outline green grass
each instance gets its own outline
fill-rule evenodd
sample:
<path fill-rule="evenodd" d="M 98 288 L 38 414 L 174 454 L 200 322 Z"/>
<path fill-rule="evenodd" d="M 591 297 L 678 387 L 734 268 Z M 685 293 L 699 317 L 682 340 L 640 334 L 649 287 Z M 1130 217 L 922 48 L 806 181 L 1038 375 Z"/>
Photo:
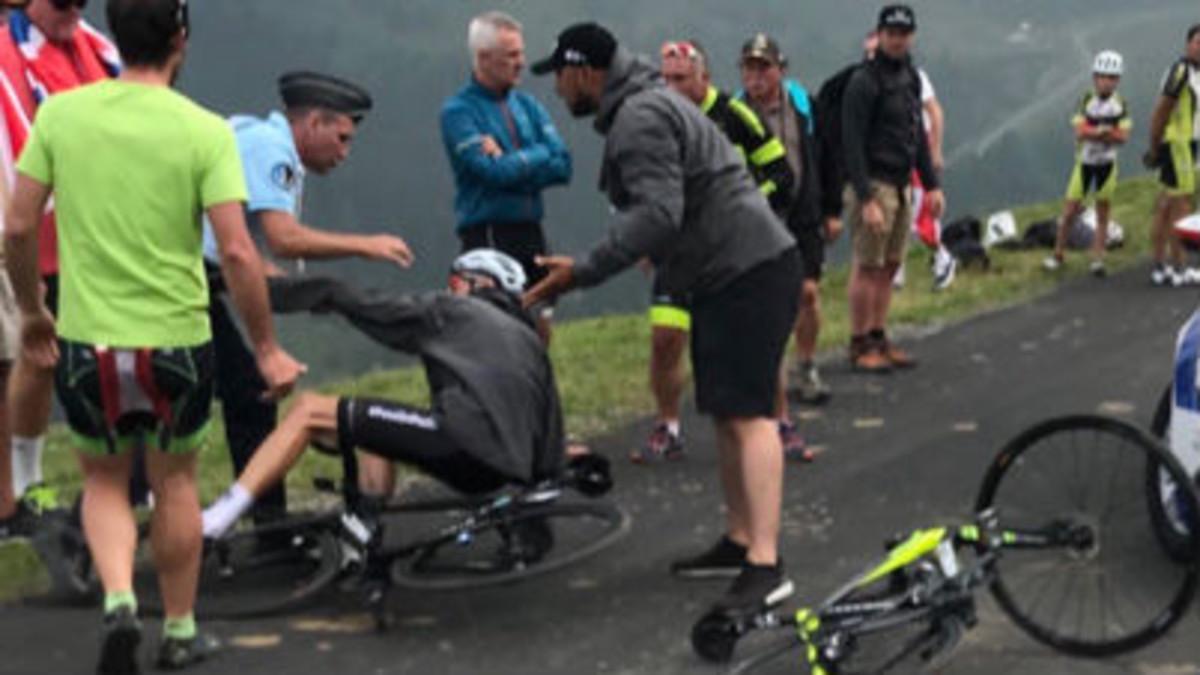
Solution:
<path fill-rule="evenodd" d="M 653 410 L 646 379 L 649 350 L 649 327 L 643 313 L 612 315 L 567 322 L 557 326 L 551 351 L 565 408 L 569 432 L 587 438 L 613 430 Z M 974 269 L 961 273 L 948 292 L 932 293 L 927 251 L 915 245 L 910 252 L 906 288 L 894 297 L 893 324 L 924 325 L 934 322 L 949 322 L 1032 298 L 1050 290 L 1064 279 L 1086 274 L 1086 256 L 1079 251 L 1070 256 L 1064 273 L 1049 275 L 1039 267 L 1045 251 L 991 251 L 992 267 L 987 273 Z M 1125 246 L 1110 255 L 1110 269 L 1117 270 L 1145 258 L 1148 248 L 1147 223 L 1157 188 L 1149 179 L 1135 179 L 1121 183 L 1114 201 L 1114 218 L 1125 226 Z M 325 393 L 383 397 L 417 403 L 429 400 L 422 372 L 415 367 L 398 370 L 380 371 L 321 387 Z M 841 349 L 849 338 L 846 298 L 846 268 L 828 270 L 822 289 L 824 324 L 820 341 L 822 349 Z M 78 474 L 62 427 L 55 427 L 50 434 L 45 462 L 48 480 L 69 495 L 77 490 Z M 210 500 L 229 484 L 231 472 L 217 410 L 213 441 L 203 456 L 201 473 L 202 495 Z M 296 495 L 308 493 L 314 475 L 338 476 L 339 470 L 336 461 L 310 453 L 288 480 Z M 1056 216 L 1061 207 L 1059 203 L 1048 203 L 1015 209 L 1020 229 L 1035 220 Z"/>

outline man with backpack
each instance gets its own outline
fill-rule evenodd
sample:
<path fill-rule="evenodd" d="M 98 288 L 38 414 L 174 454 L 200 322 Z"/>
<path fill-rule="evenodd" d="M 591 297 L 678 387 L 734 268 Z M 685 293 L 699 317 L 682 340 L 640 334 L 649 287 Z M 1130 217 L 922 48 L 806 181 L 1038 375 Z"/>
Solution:
<path fill-rule="evenodd" d="M 844 192 L 845 213 L 853 234 L 853 256 L 849 290 L 852 336 L 848 353 L 853 369 L 876 374 L 914 366 L 915 360 L 889 340 L 886 329 L 892 294 L 892 280 L 905 254 L 911 217 L 910 177 L 915 168 L 925 189 L 931 216 L 940 218 L 944 202 L 921 117 L 920 78 L 910 56 L 916 28 L 915 13 L 906 5 L 887 5 L 880 11 L 878 24 L 879 48 L 875 58 L 859 65 L 846 75 L 840 98 L 840 114 L 834 111 L 837 96 L 826 96 L 824 118 L 840 118 L 840 151 L 831 145 L 839 138 L 828 138 L 830 128 L 824 128 L 826 162 L 840 160 L 846 186 Z"/>
<path fill-rule="evenodd" d="M 797 388 L 802 403 L 823 404 L 830 398 L 831 392 L 820 376 L 814 361 L 821 320 L 819 285 L 821 279 L 826 241 L 836 236 L 834 231 L 821 232 L 820 187 L 813 134 L 815 127 L 811 102 L 807 91 L 797 80 L 787 77 L 787 60 L 776 41 L 764 33 L 757 33 L 744 43 L 739 63 L 744 92 L 738 95 L 766 125 L 770 132 L 783 143 L 789 165 L 795 177 L 786 209 L 775 209 L 796 238 L 804 263 L 804 280 L 802 285 L 800 311 L 794 332 L 796 354 L 800 364 L 800 381 Z M 786 435 L 796 435 L 787 419 L 786 396 L 781 396 L 780 409 L 781 428 Z"/>

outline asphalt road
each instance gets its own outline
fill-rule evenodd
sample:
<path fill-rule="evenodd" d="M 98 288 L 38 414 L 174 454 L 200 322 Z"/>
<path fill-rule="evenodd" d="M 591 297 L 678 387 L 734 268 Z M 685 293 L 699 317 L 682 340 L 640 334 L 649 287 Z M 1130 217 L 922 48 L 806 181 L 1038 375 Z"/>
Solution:
<path fill-rule="evenodd" d="M 894 532 L 966 518 L 984 468 L 1003 441 L 1040 419 L 1059 413 L 1104 411 L 1145 423 L 1169 371 L 1175 333 L 1197 302 L 1195 291 L 1150 289 L 1145 269 L 1100 282 L 1085 279 L 1037 301 L 971 320 L 906 342 L 924 362 L 914 372 L 882 378 L 850 374 L 839 354 L 824 370 L 836 393 L 827 409 L 799 411 L 808 437 L 823 450 L 815 464 L 788 466 L 782 551 L 801 600 L 816 602 L 878 554 L 882 541 Z M 706 545 L 718 534 L 721 521 L 711 429 L 702 419 L 685 420 L 689 455 L 685 461 L 651 468 L 632 467 L 622 458 L 644 436 L 645 423 L 594 443 L 595 448 L 614 457 L 618 484 L 613 497 L 634 515 L 632 534 L 605 553 L 566 571 L 511 587 L 456 593 L 395 592 L 393 600 L 400 622 L 388 635 L 375 635 L 353 598 L 333 595 L 321 607 L 282 619 L 206 624 L 230 645 L 218 660 L 194 669 L 194 673 L 369 674 L 402 673 L 717 673 L 692 654 L 687 638 L 689 626 L 723 586 L 675 581 L 665 573 L 670 560 Z M 1133 655 L 1103 662 L 1062 657 L 1025 637 L 982 595 L 980 622 L 942 673 L 987 675 L 1016 673 L 1180 675 L 1200 673 L 1200 609 L 1195 608 L 1167 638 Z M 0 608 L 0 673 L 90 673 L 99 623 L 98 611 L 24 606 Z M 798 662 L 780 662 L 772 672 L 806 672 Z"/>

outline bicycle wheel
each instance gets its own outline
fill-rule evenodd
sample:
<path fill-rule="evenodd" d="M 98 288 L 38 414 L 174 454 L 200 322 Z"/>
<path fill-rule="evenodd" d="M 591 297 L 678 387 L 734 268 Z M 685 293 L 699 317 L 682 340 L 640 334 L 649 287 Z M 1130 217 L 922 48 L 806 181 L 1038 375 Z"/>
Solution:
<path fill-rule="evenodd" d="M 1190 539 L 1183 510 L 1184 506 L 1173 488 L 1175 484 L 1168 472 L 1155 463 L 1149 461 L 1146 466 L 1146 488 L 1151 516 L 1160 542 L 1176 560 L 1186 561 Z M 1155 410 L 1151 426 L 1151 433 L 1169 448 L 1168 432 L 1171 419 L 1171 405 L 1172 385 L 1169 383 L 1160 397 Z"/>
<path fill-rule="evenodd" d="M 1166 471 L 1181 497 L 1196 514 L 1196 496 L 1178 463 L 1145 433 L 1120 420 L 1097 416 L 1072 416 L 1047 420 L 1023 432 L 1004 447 L 987 471 L 976 504 L 977 511 L 993 509 L 1002 531 L 1051 534 L 1043 544 L 1013 543 L 998 555 L 991 590 L 1001 608 L 1030 636 L 1056 649 L 1081 656 L 1104 657 L 1136 649 L 1160 637 L 1184 614 L 1195 592 L 1200 554 L 1200 527 L 1191 527 L 1185 561 L 1176 560 L 1159 542 L 1146 493 L 1145 474 L 1147 464 Z"/>
<path fill-rule="evenodd" d="M 279 613 L 298 607 L 314 597 L 332 583 L 340 571 L 342 559 L 341 546 L 331 527 L 319 518 L 295 516 L 280 522 L 235 532 L 227 538 L 208 544 L 202 558 L 195 612 L 199 618 L 243 618 Z M 162 613 L 162 606 L 149 541 L 141 546 L 135 571 L 135 583 L 140 605 L 152 613 Z"/>
<path fill-rule="evenodd" d="M 413 554 L 394 561 L 390 575 L 397 586 L 425 590 L 447 590 L 504 584 L 560 569 L 595 554 L 612 545 L 629 531 L 631 519 L 625 511 L 606 502 L 560 502 L 518 507 L 502 516 L 487 519 L 468 529 L 455 528 L 416 550 Z"/>

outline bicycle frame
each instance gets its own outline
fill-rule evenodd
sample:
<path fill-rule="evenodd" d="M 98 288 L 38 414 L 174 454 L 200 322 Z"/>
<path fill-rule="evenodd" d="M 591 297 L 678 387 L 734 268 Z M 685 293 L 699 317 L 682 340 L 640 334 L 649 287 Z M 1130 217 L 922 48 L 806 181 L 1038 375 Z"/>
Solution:
<path fill-rule="evenodd" d="M 1000 530 L 990 509 L 977 515 L 976 524 L 915 530 L 891 547 L 882 561 L 857 576 L 836 591 L 815 608 L 803 607 L 788 615 L 769 612 L 755 618 L 745 629 L 791 627 L 805 651 L 805 659 L 813 675 L 836 675 L 838 662 L 845 658 L 854 638 L 891 629 L 904 624 L 948 618 L 967 629 L 975 623 L 974 591 L 993 582 L 995 560 L 1005 548 L 1087 547 L 1092 543 L 1086 533 L 1066 523 L 1051 523 L 1039 530 Z M 894 576 L 903 583 L 877 597 L 854 600 L 852 596 L 887 578 L 919 567 L 922 574 L 915 582 Z M 903 648 L 883 670 L 936 638 L 934 634 L 922 634 Z M 976 553 L 970 564 L 963 566 L 957 551 L 970 548 Z"/>

